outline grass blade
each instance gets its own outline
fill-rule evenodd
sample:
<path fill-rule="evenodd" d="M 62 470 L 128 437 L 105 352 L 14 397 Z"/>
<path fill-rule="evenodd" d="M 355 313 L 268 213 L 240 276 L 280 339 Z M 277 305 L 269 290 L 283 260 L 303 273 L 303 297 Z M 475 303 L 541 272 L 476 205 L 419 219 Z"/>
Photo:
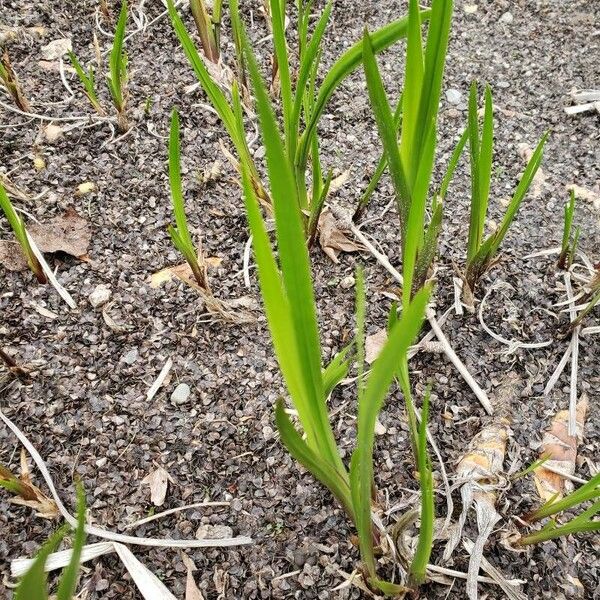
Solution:
<path fill-rule="evenodd" d="M 118 112 L 122 113 L 125 107 L 124 86 L 126 71 L 126 59 L 123 52 L 123 48 L 127 18 L 127 1 L 123 0 L 119 17 L 116 28 L 112 47 L 109 59 L 109 68 L 110 72 L 109 81 L 109 86 L 113 101 Z"/>

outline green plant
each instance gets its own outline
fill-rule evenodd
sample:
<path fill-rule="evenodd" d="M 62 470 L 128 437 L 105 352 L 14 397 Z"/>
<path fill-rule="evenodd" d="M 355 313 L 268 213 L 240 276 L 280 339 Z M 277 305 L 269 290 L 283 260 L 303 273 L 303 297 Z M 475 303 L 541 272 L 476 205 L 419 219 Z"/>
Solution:
<path fill-rule="evenodd" d="M 54 552 L 70 529 L 69 525 L 65 525 L 55 532 L 39 551 L 31 567 L 21 579 L 15 592 L 15 600 L 48 600 L 50 596 L 47 589 L 47 575 L 45 571 L 45 565 L 49 555 Z M 56 600 L 72 600 L 76 589 L 80 559 L 85 541 L 85 497 L 82 486 L 78 485 L 77 490 L 77 526 L 74 537 L 72 554 L 68 565 L 63 571 L 56 594 Z"/>
<path fill-rule="evenodd" d="M 361 553 L 371 584 L 379 589 L 398 591 L 405 588 L 378 580 L 375 568 L 374 549 L 374 534 L 371 515 L 373 475 L 373 451 L 375 422 L 396 371 L 399 357 L 405 353 L 421 326 L 430 289 L 423 289 L 408 306 L 392 329 L 389 338 L 366 381 L 363 372 L 365 299 L 362 271 L 357 272 L 357 335 L 356 346 L 359 359 L 359 397 L 357 445 L 352 457 L 349 473 L 341 457 L 329 418 L 326 399 L 332 385 L 346 370 L 345 357 L 334 359 L 335 367 L 321 368 L 321 351 L 313 287 L 300 200 L 293 169 L 285 143 L 281 136 L 266 88 L 253 55 L 244 39 L 246 57 L 255 97 L 266 157 L 278 250 L 277 257 L 271 246 L 250 171 L 247 165 L 242 164 L 242 175 L 247 216 L 252 236 L 262 298 L 276 356 L 306 439 L 301 436 L 286 413 L 284 401 L 280 398 L 275 409 L 276 423 L 283 443 L 291 454 L 331 491 L 354 522 L 359 533 Z"/>
<path fill-rule="evenodd" d="M 541 530 L 522 537 L 517 541 L 518 545 L 529 545 L 576 533 L 595 531 L 600 531 L 600 520 L 593 519 L 600 514 L 600 474 L 597 474 L 586 483 L 561 500 L 552 498 L 532 514 L 526 516 L 527 521 L 532 522 L 551 517 L 568 510 L 581 507 L 585 502 L 592 501 L 591 506 L 562 525 L 558 524 L 553 517 Z"/>
<path fill-rule="evenodd" d="M 478 99 L 477 86 L 474 81 L 470 89 L 468 117 L 471 175 L 471 204 L 465 280 L 472 292 L 482 275 L 492 266 L 499 248 L 513 221 L 540 165 L 543 155 L 543 150 L 548 134 L 544 134 L 528 162 L 499 227 L 484 240 L 484 233 L 487 214 L 492 171 L 494 126 L 493 121 L 493 105 L 491 89 L 486 85 L 484 105 L 483 124 L 480 137 L 478 118 Z"/>
<path fill-rule="evenodd" d="M 68 55 L 72 65 L 75 70 L 78 77 L 84 87 L 85 93 L 96 112 L 101 115 L 105 114 L 99 102 L 96 90 L 95 81 L 95 76 L 93 67 L 91 64 L 88 71 L 82 66 L 75 54 L 69 50 Z"/>
<path fill-rule="evenodd" d="M 17 77 L 13 69 L 7 52 L 4 52 L 0 60 L 0 79 L 4 85 L 7 91 L 13 99 L 18 108 L 25 112 L 31 112 L 31 107 L 23 92 Z"/>
<path fill-rule="evenodd" d="M 360 65 L 362 60 L 362 43 L 355 44 L 338 59 L 326 74 L 320 87 L 316 84 L 324 35 L 332 10 L 331 0 L 326 6 L 318 20 L 309 39 L 308 30 L 310 3 L 299 3 L 299 66 L 295 86 L 293 82 L 284 25 L 286 2 L 279 0 L 269 0 L 275 52 L 279 72 L 281 105 L 286 161 L 291 166 L 298 205 L 301 210 L 305 237 L 311 237 L 310 229 L 318 220 L 318 215 L 325 201 L 324 192 L 328 176 L 323 175 L 319 153 L 317 126 L 328 100 L 340 83 Z M 234 83 L 230 100 L 211 77 L 174 6 L 173 0 L 168 0 L 169 13 L 176 33 L 201 85 L 222 121 L 235 148 L 242 169 L 249 173 L 253 186 L 260 200 L 269 204 L 271 200 L 265 190 L 247 145 L 238 83 Z M 407 19 L 399 19 L 374 33 L 372 37 L 374 52 L 380 52 L 407 34 Z M 239 42 L 241 25 L 237 0 L 230 0 L 230 11 L 235 24 L 235 36 Z M 311 159 L 312 185 L 308 190 L 308 163 Z M 427 19 L 429 11 L 421 11 L 421 19 Z"/>
<path fill-rule="evenodd" d="M 571 265 L 576 251 L 576 247 L 579 235 L 579 228 L 577 228 L 573 242 L 571 238 L 573 218 L 575 209 L 576 199 L 574 190 L 571 190 L 569 202 L 564 206 L 564 217 L 563 234 L 561 246 L 561 251 L 557 263 L 559 268 L 564 269 L 569 268 Z"/>
<path fill-rule="evenodd" d="M 5 214 L 26 259 L 29 267 L 40 283 L 47 283 L 47 278 L 39 261 L 33 251 L 30 243 L 23 219 L 17 213 L 11 203 L 7 193 L 0 182 L 0 206 Z"/>
<path fill-rule="evenodd" d="M 171 117 L 171 123 L 169 143 L 169 175 L 170 187 L 176 226 L 169 225 L 168 230 L 174 245 L 182 254 L 190 267 L 199 286 L 205 290 L 209 290 L 206 266 L 198 261 L 201 251 L 197 251 L 193 244 L 187 223 L 181 177 L 180 158 L 180 129 L 178 111 L 173 109 Z"/>
<path fill-rule="evenodd" d="M 127 0 L 123 0 L 109 59 L 109 75 L 107 78 L 107 82 L 114 105 L 117 111 L 119 127 L 120 131 L 126 131 L 128 127 L 126 116 L 127 92 L 127 56 L 123 49 L 126 25 L 127 21 Z"/>
<path fill-rule="evenodd" d="M 218 63 L 220 58 L 220 34 L 222 10 L 222 0 L 215 0 L 213 5 L 212 14 L 209 11 L 204 0 L 190 0 L 190 6 L 195 23 L 200 37 L 202 48 L 207 59 L 214 63 Z"/>
<path fill-rule="evenodd" d="M 395 192 L 400 220 L 404 285 L 403 290 L 403 306 L 406 307 L 413 293 L 423 286 L 436 251 L 438 234 L 441 224 L 442 206 L 440 201 L 435 200 L 432 206 L 432 216 L 428 227 L 424 226 L 428 192 L 432 176 L 437 134 L 437 114 L 452 14 L 452 2 L 448 0 L 434 0 L 432 4 L 427 42 L 424 48 L 421 33 L 421 17 L 417 0 L 410 0 L 407 30 L 406 64 L 401 121 L 401 139 L 398 145 L 395 122 L 376 61 L 372 36 L 365 32 L 363 44 L 363 60 L 370 100 L 377 122 Z"/>

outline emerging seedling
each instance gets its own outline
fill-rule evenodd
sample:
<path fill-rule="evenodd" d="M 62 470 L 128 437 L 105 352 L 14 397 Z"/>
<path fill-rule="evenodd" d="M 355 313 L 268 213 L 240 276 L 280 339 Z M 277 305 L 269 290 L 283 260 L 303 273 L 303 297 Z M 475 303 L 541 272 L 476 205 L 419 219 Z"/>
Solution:
<path fill-rule="evenodd" d="M 564 218 L 563 233 L 561 249 L 557 264 L 560 269 L 566 269 L 570 268 L 574 258 L 579 235 L 579 228 L 576 229 L 574 238 L 572 241 L 572 226 L 574 213 L 575 209 L 576 199 L 574 190 L 571 190 L 569 202 L 564 206 Z"/>
<path fill-rule="evenodd" d="M 349 471 L 343 462 L 328 414 L 327 397 L 334 383 L 347 369 L 345 356 L 322 370 L 320 340 L 303 218 L 292 164 L 288 159 L 287 148 L 281 136 L 265 84 L 259 72 L 255 58 L 244 39 L 247 62 L 254 92 L 266 156 L 278 250 L 277 254 L 273 251 L 248 167 L 242 164 L 242 170 L 247 216 L 252 236 L 262 298 L 274 348 L 291 400 L 298 414 L 305 438 L 299 433 L 287 414 L 283 399 L 277 402 L 275 418 L 282 442 L 293 456 L 333 493 L 355 524 L 359 534 L 361 554 L 366 567 L 370 584 L 376 588 L 394 592 L 404 591 L 404 587 L 379 580 L 376 573 L 372 516 L 373 452 L 375 423 L 397 369 L 399 357 L 404 355 L 421 326 L 430 289 L 425 289 L 418 293 L 391 330 L 388 340 L 374 364 L 368 379 L 363 374 L 365 300 L 362 271 L 357 271 L 357 351 L 359 355 L 359 397 L 357 445 L 353 454 Z"/>
<path fill-rule="evenodd" d="M 30 244 L 24 222 L 15 210 L 2 184 L 0 182 L 0 206 L 5 214 L 26 259 L 29 267 L 36 277 L 39 283 L 47 283 L 47 278 L 40 263 L 34 253 Z"/>
<path fill-rule="evenodd" d="M 25 112 L 31 112 L 31 107 L 23 92 L 17 77 L 11 65 L 8 54 L 5 51 L 0 60 L 0 79 L 4 85 L 7 91 L 13 99 L 19 109 Z"/>
<path fill-rule="evenodd" d="M 109 68 L 110 72 L 107 78 L 107 82 L 114 105 L 117 111 L 119 129 L 124 132 L 129 128 L 126 116 L 127 92 L 127 56 L 123 49 L 127 17 L 127 1 L 123 0 L 109 59 Z"/>
<path fill-rule="evenodd" d="M 91 64 L 88 71 L 83 67 L 73 52 L 69 51 L 68 55 L 72 65 L 75 70 L 78 77 L 84 88 L 85 93 L 93 107 L 100 116 L 105 114 L 99 102 L 96 90 L 94 69 Z"/>
<path fill-rule="evenodd" d="M 21 579 L 15 592 L 14 600 L 48 600 L 50 596 L 47 587 L 47 574 L 45 570 L 46 561 L 51 553 L 55 551 L 58 546 L 70 529 L 69 525 L 65 525 L 55 532 L 41 548 L 30 568 Z M 86 512 L 84 491 L 79 484 L 77 490 L 77 527 L 74 534 L 72 554 L 68 565 L 63 570 L 56 593 L 53 597 L 57 600 L 72 600 L 75 594 L 82 551 L 85 541 L 85 518 Z"/>
<path fill-rule="evenodd" d="M 477 86 L 474 81 L 470 91 L 468 117 L 471 175 L 471 204 L 465 281 L 473 292 L 480 278 L 493 264 L 500 246 L 510 227 L 541 163 L 544 145 L 548 134 L 544 134 L 532 155 L 523 173 L 498 229 L 484 240 L 484 235 L 488 206 L 492 171 L 494 126 L 493 121 L 493 105 L 491 89 L 487 85 L 485 91 L 485 103 L 481 136 L 478 121 L 478 99 Z"/>
<path fill-rule="evenodd" d="M 213 5 L 212 16 L 209 11 L 204 0 L 190 0 L 190 6 L 192 13 L 200 38 L 204 54 L 212 63 L 218 64 L 220 57 L 220 34 L 222 10 L 222 0 L 215 0 Z"/>
<path fill-rule="evenodd" d="M 536 511 L 526 517 L 528 521 L 533 522 L 556 515 L 565 511 L 581 507 L 584 503 L 592 501 L 591 506 L 572 519 L 561 525 L 553 518 L 540 530 L 518 539 L 518 545 L 529 545 L 576 533 L 595 531 L 600 531 L 600 519 L 593 518 L 600 515 L 600 474 L 597 474 L 585 484 L 561 500 L 552 498 Z"/>
<path fill-rule="evenodd" d="M 169 225 L 168 230 L 174 245 L 182 254 L 190 267 L 199 286 L 206 291 L 210 290 L 207 275 L 207 270 L 203 260 L 201 250 L 196 251 L 191 237 L 187 223 L 181 177 L 180 158 L 180 131 L 179 118 L 176 108 L 172 111 L 169 144 L 169 175 L 170 187 L 176 226 Z"/>

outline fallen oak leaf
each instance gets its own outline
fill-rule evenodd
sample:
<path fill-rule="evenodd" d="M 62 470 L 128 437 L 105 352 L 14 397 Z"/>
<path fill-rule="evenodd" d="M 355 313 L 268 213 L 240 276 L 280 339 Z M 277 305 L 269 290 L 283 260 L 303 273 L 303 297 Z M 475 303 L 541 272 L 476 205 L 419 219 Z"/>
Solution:
<path fill-rule="evenodd" d="M 162 467 L 158 467 L 153 471 L 152 471 L 140 482 L 149 486 L 151 495 L 151 502 L 156 506 L 162 506 L 165 500 L 169 482 L 174 483 L 174 481 L 166 470 Z"/>
<path fill-rule="evenodd" d="M 340 252 L 357 252 L 363 250 L 363 247 L 350 239 L 346 235 L 340 228 L 338 222 L 329 208 L 325 208 L 319 217 L 318 226 L 318 237 L 320 246 L 328 257 L 335 263 L 339 263 L 338 256 Z"/>
<path fill-rule="evenodd" d="M 91 230 L 88 221 L 79 215 L 73 207 L 69 207 L 63 214 L 43 223 L 35 223 L 29 226 L 28 230 L 41 252 L 48 253 L 63 252 L 75 257 L 86 255 L 91 239 Z"/>

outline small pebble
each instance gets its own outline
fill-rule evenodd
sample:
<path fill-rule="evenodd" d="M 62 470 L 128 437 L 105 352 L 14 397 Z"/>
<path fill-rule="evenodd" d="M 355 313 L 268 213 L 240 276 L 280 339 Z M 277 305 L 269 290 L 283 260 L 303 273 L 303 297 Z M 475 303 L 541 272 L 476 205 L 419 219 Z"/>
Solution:
<path fill-rule="evenodd" d="M 177 405 L 184 404 L 188 399 L 190 395 L 190 388 L 188 384 L 184 383 L 180 383 L 173 392 L 171 396 L 171 401 Z"/>
<path fill-rule="evenodd" d="M 353 287 L 355 283 L 355 279 L 353 275 L 348 275 L 340 281 L 340 287 L 344 289 L 349 289 Z"/>
<path fill-rule="evenodd" d="M 91 305 L 95 308 L 100 307 L 108 302 L 111 296 L 111 289 L 107 286 L 103 284 L 99 284 L 93 291 L 89 296 L 89 301 Z"/>
<path fill-rule="evenodd" d="M 135 348 L 126 353 L 123 357 L 122 359 L 126 364 L 130 366 L 134 364 L 138 357 L 138 350 L 139 349 Z"/>
<path fill-rule="evenodd" d="M 222 539 L 229 538 L 233 537 L 233 530 L 231 527 L 223 525 L 212 525 L 206 524 L 199 527 L 196 533 L 196 539 Z"/>
<path fill-rule="evenodd" d="M 450 104 L 456 105 L 460 104 L 462 99 L 462 95 L 460 91 L 455 89 L 450 88 L 452 89 L 448 89 L 445 93 L 446 99 Z"/>
<path fill-rule="evenodd" d="M 502 23 L 506 24 L 510 24 L 513 22 L 514 18 L 511 12 L 507 11 L 500 17 L 499 22 Z"/>

